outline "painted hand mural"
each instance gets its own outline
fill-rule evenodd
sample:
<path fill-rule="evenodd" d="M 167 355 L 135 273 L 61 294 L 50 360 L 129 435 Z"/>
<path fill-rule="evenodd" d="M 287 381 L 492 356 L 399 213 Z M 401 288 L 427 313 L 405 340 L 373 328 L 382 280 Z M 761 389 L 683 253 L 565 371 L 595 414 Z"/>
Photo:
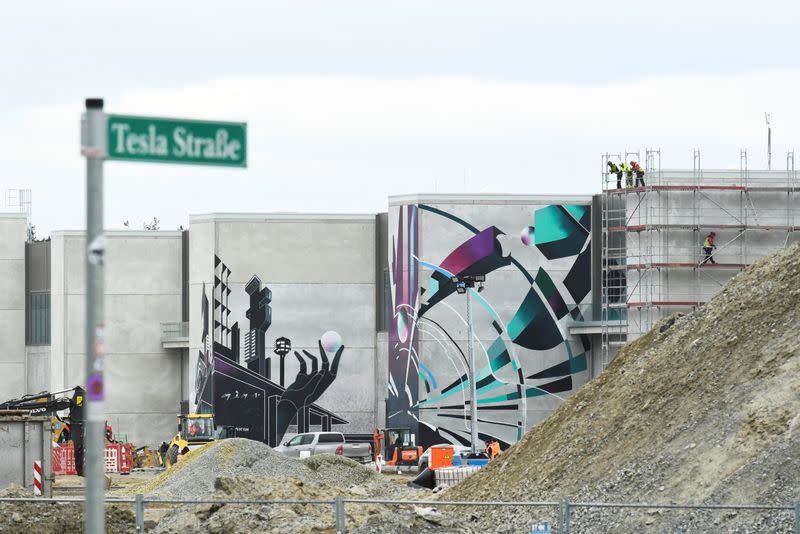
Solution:
<path fill-rule="evenodd" d="M 538 207 L 508 233 L 495 226 L 479 229 L 460 217 L 435 207 L 422 204 L 398 207 L 397 229 L 393 239 L 392 273 L 394 321 L 390 321 L 388 425 L 418 428 L 422 445 L 448 441 L 467 444 L 469 435 L 468 397 L 470 388 L 465 357 L 466 339 L 458 339 L 466 329 L 466 318 L 457 310 L 464 307 L 464 297 L 456 294 L 453 276 L 486 275 L 487 288 L 498 287 L 503 299 L 495 304 L 487 294 L 471 290 L 466 295 L 479 309 L 473 321 L 482 337 L 474 335 L 476 350 L 476 384 L 479 415 L 478 436 L 485 441 L 497 438 L 504 446 L 519 439 L 529 427 L 527 415 L 543 409 L 529 403 L 548 398 L 560 399 L 559 393 L 572 391 L 574 375 L 587 369 L 588 336 L 570 336 L 564 321 L 581 319 L 579 305 L 590 292 L 590 211 L 588 205 L 553 205 Z M 420 212 L 445 235 L 467 235 L 443 251 L 426 246 L 427 254 L 442 254 L 438 258 L 420 256 Z M 507 222 L 509 217 L 500 210 L 497 214 Z M 434 232 L 426 227 L 426 236 Z"/>
<path fill-rule="evenodd" d="M 313 404 L 336 379 L 340 359 L 345 347 L 340 343 L 331 363 L 323 346 L 323 340 L 318 341 L 320 355 L 319 359 L 315 356 L 307 351 L 303 350 L 304 357 L 297 351 L 293 351 L 300 365 L 300 370 L 293 383 L 286 388 L 277 404 L 277 434 L 283 436 L 293 419 L 298 418 L 298 426 L 301 426 L 302 410 L 307 405 Z M 309 374 L 306 362 L 306 358 L 311 362 L 311 371 Z M 320 359 L 322 363 L 321 368 L 317 369 Z"/>
<path fill-rule="evenodd" d="M 284 358 L 290 351 L 292 341 L 283 336 L 275 339 L 275 353 L 279 359 L 278 383 L 272 380 L 272 358 L 267 356 L 265 335 L 272 324 L 272 293 L 256 274 L 241 288 L 232 288 L 229 283 L 231 269 L 216 256 L 213 295 L 213 317 L 209 317 L 211 308 L 204 285 L 201 312 L 203 328 L 202 341 L 205 349 L 200 352 L 197 365 L 196 398 L 198 412 L 214 413 L 217 427 L 233 429 L 238 436 L 263 441 L 272 446 L 279 444 L 290 425 L 296 424 L 298 433 L 308 432 L 311 425 L 330 432 L 332 425 L 348 424 L 344 419 L 316 404 L 336 379 L 344 347 L 340 334 L 332 331 L 325 332 L 318 341 L 319 356 L 305 350 L 293 352 L 299 364 L 299 371 L 290 385 L 284 386 Z M 249 322 L 249 327 L 241 339 L 239 323 L 230 317 L 241 317 Z M 237 309 L 235 298 L 231 303 L 231 294 L 248 304 L 246 310 Z M 212 326 L 210 337 L 208 325 Z"/>

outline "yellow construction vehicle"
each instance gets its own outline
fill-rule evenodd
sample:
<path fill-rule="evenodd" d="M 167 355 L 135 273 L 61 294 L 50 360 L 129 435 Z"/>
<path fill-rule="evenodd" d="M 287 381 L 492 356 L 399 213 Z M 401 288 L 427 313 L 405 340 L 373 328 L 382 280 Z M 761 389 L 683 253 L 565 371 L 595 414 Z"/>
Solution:
<path fill-rule="evenodd" d="M 134 452 L 134 468 L 153 468 L 164 467 L 161 456 L 158 450 L 147 446 L 137 448 Z"/>
<path fill-rule="evenodd" d="M 215 440 L 214 433 L 214 420 L 212 414 L 182 414 L 178 416 L 178 432 L 172 439 L 166 452 L 166 462 L 167 466 L 174 465 L 178 460 L 179 455 L 183 455 L 196 448 Z"/>

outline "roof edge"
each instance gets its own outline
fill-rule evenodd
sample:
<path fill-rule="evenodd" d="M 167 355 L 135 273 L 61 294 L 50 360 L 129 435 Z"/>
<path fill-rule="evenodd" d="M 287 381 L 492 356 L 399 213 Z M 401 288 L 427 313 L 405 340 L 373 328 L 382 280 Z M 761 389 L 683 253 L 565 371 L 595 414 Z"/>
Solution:
<path fill-rule="evenodd" d="M 289 212 L 255 213 L 220 213 L 214 212 L 208 213 L 194 214 L 190 215 L 190 224 L 196 222 L 222 221 L 251 222 L 282 221 L 314 221 L 318 222 L 327 221 L 356 222 L 374 221 L 378 213 L 311 213 Z"/>
<path fill-rule="evenodd" d="M 593 195 L 536 195 L 495 193 L 489 194 L 452 194 L 418 193 L 414 194 L 389 196 L 389 206 L 425 203 L 435 204 L 439 203 L 458 204 L 494 204 L 498 203 L 517 204 L 543 203 L 591 203 Z"/>

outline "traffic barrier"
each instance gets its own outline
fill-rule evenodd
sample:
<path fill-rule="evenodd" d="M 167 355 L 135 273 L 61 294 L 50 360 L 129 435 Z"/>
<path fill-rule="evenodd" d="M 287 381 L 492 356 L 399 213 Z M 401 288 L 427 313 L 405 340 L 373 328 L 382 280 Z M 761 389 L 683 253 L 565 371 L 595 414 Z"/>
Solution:
<path fill-rule="evenodd" d="M 34 461 L 34 469 L 33 473 L 34 479 L 33 481 L 34 485 L 34 494 L 38 496 L 42 495 L 42 461 Z"/>
<path fill-rule="evenodd" d="M 133 467 L 133 446 L 129 443 L 107 443 L 104 452 L 104 470 L 108 473 L 118 473 L 127 474 L 131 472 Z M 73 443 L 59 445 L 59 446 L 52 449 L 52 463 L 54 475 L 76 475 L 77 473 L 75 462 Z"/>
<path fill-rule="evenodd" d="M 77 475 L 77 470 L 76 470 L 73 445 L 70 443 L 68 444 L 62 444 L 52 449 L 52 467 L 54 475 Z"/>

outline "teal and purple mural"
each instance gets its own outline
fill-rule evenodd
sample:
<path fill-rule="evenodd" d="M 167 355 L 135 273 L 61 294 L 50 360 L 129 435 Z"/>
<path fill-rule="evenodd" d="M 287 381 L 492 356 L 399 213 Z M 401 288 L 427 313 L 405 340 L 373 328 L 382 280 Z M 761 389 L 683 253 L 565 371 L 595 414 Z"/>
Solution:
<path fill-rule="evenodd" d="M 470 208 L 448 209 L 440 205 L 396 205 L 390 214 L 392 314 L 389 329 L 389 388 L 387 404 L 387 427 L 412 429 L 421 445 L 447 442 L 468 444 L 470 435 L 465 298 L 472 299 L 479 433 L 480 440 L 497 439 L 504 448 L 522 437 L 523 433 L 557 405 L 562 398 L 586 380 L 590 344 L 588 336 L 569 336 L 567 322 L 582 319 L 580 305 L 588 298 L 591 289 L 590 232 L 591 216 L 589 204 L 534 205 L 511 210 L 505 205 L 475 207 L 475 218 L 484 221 L 496 213 L 498 223 L 476 227 L 470 219 Z M 458 294 L 451 278 L 482 274 L 486 279 L 486 292 L 470 289 L 466 295 Z"/>

